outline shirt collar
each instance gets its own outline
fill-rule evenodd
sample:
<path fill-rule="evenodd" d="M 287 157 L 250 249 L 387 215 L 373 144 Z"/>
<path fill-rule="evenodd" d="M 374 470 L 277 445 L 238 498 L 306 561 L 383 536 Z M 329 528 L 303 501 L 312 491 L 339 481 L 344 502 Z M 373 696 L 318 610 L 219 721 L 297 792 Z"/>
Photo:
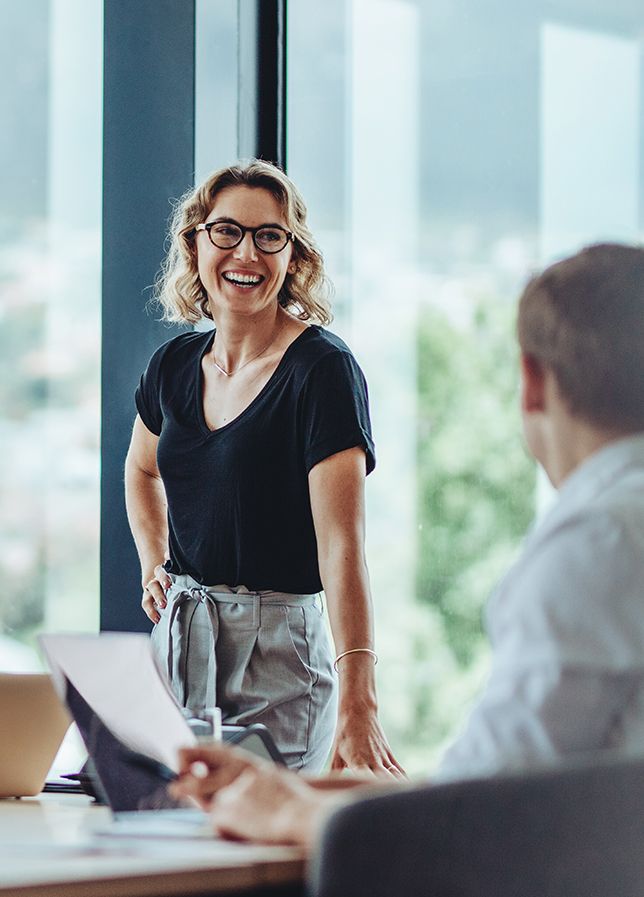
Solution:
<path fill-rule="evenodd" d="M 540 533 L 558 520 L 561 515 L 566 515 L 577 506 L 584 506 L 599 495 L 622 475 L 625 470 L 634 467 L 644 468 L 644 432 L 636 435 L 621 438 L 606 445 L 588 457 L 567 477 L 558 491 L 557 499 L 551 509 L 546 512 L 537 529 Z"/>
<path fill-rule="evenodd" d="M 637 435 L 621 438 L 606 445 L 591 455 L 576 468 L 565 480 L 559 490 L 559 499 L 567 501 L 577 496 L 587 499 L 600 492 L 620 475 L 625 468 L 633 466 L 644 466 L 644 432 Z"/>

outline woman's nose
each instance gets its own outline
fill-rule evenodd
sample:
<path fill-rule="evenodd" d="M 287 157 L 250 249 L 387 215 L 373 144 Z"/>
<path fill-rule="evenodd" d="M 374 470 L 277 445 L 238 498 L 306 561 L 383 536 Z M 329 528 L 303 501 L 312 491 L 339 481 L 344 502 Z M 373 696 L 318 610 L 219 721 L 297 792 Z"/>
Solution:
<path fill-rule="evenodd" d="M 244 235 L 241 241 L 235 248 L 235 257 L 241 260 L 257 260 L 257 251 L 253 239 L 253 234 L 248 230 Z"/>

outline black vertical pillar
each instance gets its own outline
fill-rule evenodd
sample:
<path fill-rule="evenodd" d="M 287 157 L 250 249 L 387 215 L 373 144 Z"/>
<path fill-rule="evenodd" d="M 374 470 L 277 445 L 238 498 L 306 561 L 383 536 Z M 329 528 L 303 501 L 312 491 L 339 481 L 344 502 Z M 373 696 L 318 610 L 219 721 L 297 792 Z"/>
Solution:
<path fill-rule="evenodd" d="M 192 184 L 194 163 L 195 0 L 104 0 L 104 139 L 102 429 L 101 458 L 101 630 L 138 630 L 147 628 L 140 606 L 140 577 L 138 561 L 126 519 L 123 491 L 123 467 L 135 412 L 133 392 L 152 350 L 174 333 L 158 323 L 158 313 L 146 309 L 152 283 L 161 261 L 170 203 Z"/>
<path fill-rule="evenodd" d="M 238 0 L 239 18 L 239 103 L 238 132 L 239 154 L 241 158 L 257 157 L 273 161 L 286 170 L 286 0 Z"/>

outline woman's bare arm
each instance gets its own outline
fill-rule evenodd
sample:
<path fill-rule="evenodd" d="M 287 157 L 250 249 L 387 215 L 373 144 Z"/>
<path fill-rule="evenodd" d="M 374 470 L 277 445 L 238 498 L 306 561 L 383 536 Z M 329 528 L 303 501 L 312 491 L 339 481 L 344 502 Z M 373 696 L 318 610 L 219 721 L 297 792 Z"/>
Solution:
<path fill-rule="evenodd" d="M 136 545 L 141 565 L 143 593 L 142 606 L 148 617 L 156 624 L 160 618 L 157 608 L 165 606 L 165 590 L 170 584 L 170 580 L 162 565 L 167 557 L 168 545 L 167 505 L 164 487 L 157 467 L 156 456 L 158 437 L 151 433 L 137 414 L 125 465 L 125 497 L 128 520 Z"/>
<path fill-rule="evenodd" d="M 309 489 L 317 542 L 320 572 L 326 596 L 336 655 L 357 648 L 374 649 L 372 605 L 364 549 L 364 484 L 366 469 L 365 454 L 362 448 L 356 447 L 330 456 L 311 469 L 309 476 Z M 370 653 L 350 653 L 339 661 L 338 670 L 340 686 L 338 724 L 332 757 L 332 767 L 401 775 L 402 771 L 392 754 L 378 720 L 374 665 L 374 658 Z"/>

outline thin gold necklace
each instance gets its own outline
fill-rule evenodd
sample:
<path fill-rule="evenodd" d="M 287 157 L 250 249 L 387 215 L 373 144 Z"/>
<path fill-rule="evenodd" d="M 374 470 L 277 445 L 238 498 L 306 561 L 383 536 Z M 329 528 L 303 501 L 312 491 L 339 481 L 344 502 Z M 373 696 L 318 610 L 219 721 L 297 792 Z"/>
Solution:
<path fill-rule="evenodd" d="M 217 362 L 215 355 L 215 349 L 216 333 L 213 342 L 213 363 L 217 370 L 227 377 L 232 377 L 243 368 L 261 356 L 275 341 L 281 328 L 281 321 L 276 327 L 270 341 L 257 353 L 233 370 L 229 371 Z"/>

